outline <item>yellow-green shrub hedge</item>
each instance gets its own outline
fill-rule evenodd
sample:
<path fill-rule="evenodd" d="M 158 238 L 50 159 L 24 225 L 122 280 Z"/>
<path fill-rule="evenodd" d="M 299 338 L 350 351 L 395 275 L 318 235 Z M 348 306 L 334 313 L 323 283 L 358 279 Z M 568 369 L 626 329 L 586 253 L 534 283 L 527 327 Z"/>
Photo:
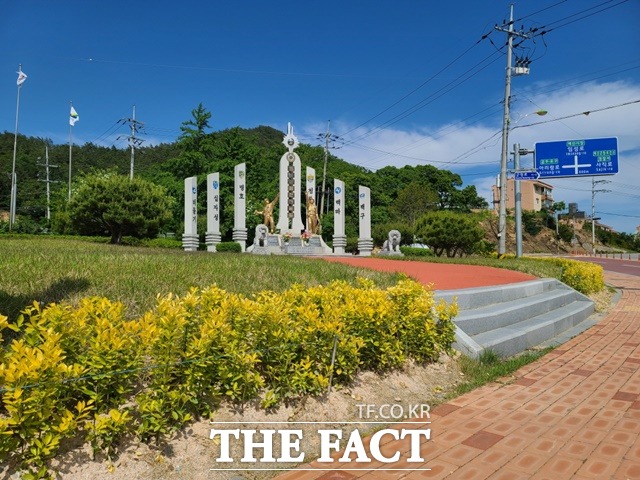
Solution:
<path fill-rule="evenodd" d="M 19 334 L 0 354 L 0 461 L 20 464 L 29 471 L 24 478 L 43 478 L 49 476 L 46 460 L 55 455 L 63 437 L 82 436 L 96 450 L 112 456 L 122 435 L 134 433 L 143 439 L 158 438 L 177 429 L 195 417 L 209 415 L 222 400 L 245 402 L 261 395 L 264 408 L 273 407 L 283 400 L 326 391 L 331 375 L 337 384 L 351 381 L 359 369 L 388 370 L 402 365 L 409 357 L 421 362 L 433 360 L 452 347 L 456 306 L 435 302 L 432 292 L 406 278 L 384 291 L 368 280 L 359 280 L 356 287 L 340 281 L 307 289 L 297 285 L 282 293 L 264 291 L 251 298 L 229 293 L 214 286 L 203 290 L 194 289 L 182 298 L 170 295 L 158 299 L 155 309 L 134 320 L 127 319 L 122 304 L 102 298 L 86 298 L 77 308 L 55 304 L 42 309 L 37 303 L 25 310 L 15 325 L 9 325 L 6 317 L 0 316 L 0 335 L 8 327 Z M 337 346 L 334 368 L 330 367 L 334 342 Z"/>
<path fill-rule="evenodd" d="M 541 258 L 540 260 L 552 262 L 560 266 L 562 270 L 560 281 L 580 292 L 586 295 L 593 293 L 598 292 L 604 288 L 604 270 L 602 266 L 597 264 L 569 259 L 561 258 Z"/>

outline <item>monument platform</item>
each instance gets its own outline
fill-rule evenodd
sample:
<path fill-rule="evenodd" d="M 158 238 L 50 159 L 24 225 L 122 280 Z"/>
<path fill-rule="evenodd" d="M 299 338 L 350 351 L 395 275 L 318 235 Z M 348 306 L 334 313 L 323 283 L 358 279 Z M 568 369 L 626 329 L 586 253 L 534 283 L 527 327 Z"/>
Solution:
<path fill-rule="evenodd" d="M 255 254 L 270 255 L 289 255 L 312 256 L 324 256 L 332 253 L 331 248 L 327 246 L 320 235 L 312 235 L 309 239 L 305 239 L 300 236 L 288 236 L 277 234 L 268 234 L 263 238 L 256 238 L 253 245 L 247 248 L 247 252 Z"/>

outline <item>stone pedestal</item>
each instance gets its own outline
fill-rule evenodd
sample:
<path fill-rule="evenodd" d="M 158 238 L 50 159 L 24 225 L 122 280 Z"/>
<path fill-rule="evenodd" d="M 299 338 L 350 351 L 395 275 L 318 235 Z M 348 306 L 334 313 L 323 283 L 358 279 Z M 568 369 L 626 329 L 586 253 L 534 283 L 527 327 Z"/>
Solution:
<path fill-rule="evenodd" d="M 334 235 L 333 238 L 333 250 L 334 254 L 338 254 L 340 255 L 345 254 L 345 250 L 347 243 L 347 236 L 345 235 Z"/>
<path fill-rule="evenodd" d="M 373 239 L 371 238 L 366 239 L 368 238 L 363 239 L 361 237 L 358 241 L 358 246 L 359 256 L 371 256 L 371 253 L 373 249 Z"/>
<path fill-rule="evenodd" d="M 183 234 L 182 239 L 182 243 L 184 251 L 197 251 L 199 244 L 199 238 L 197 234 Z"/>
<path fill-rule="evenodd" d="M 253 245 L 247 248 L 247 252 L 255 254 L 283 255 L 322 256 L 329 255 L 332 253 L 330 249 L 319 235 L 313 235 L 310 239 L 306 240 L 299 236 L 289 238 L 282 235 L 274 234 L 269 234 L 261 242 L 260 238 L 255 240 Z"/>
<path fill-rule="evenodd" d="M 265 238 L 261 239 L 256 236 L 254 240 L 254 244 L 247 248 L 247 252 L 250 253 L 262 255 L 282 255 L 284 251 L 282 244 L 281 236 L 276 234 L 267 234 Z"/>
<path fill-rule="evenodd" d="M 205 242 L 207 246 L 207 251 L 212 252 L 216 252 L 216 245 L 221 242 L 221 234 L 219 233 L 210 232 L 206 232 L 205 238 Z"/>
<path fill-rule="evenodd" d="M 247 230 L 246 228 L 234 228 L 232 234 L 232 240 L 239 243 L 241 247 L 241 251 L 244 252 L 246 251 L 246 241 L 248 237 Z"/>
<path fill-rule="evenodd" d="M 287 242 L 282 242 L 283 249 L 283 253 L 291 255 L 295 255 L 310 256 L 319 255 L 319 256 L 331 254 L 331 250 L 325 243 L 320 235 L 314 235 L 306 241 L 300 237 L 293 237 Z"/>

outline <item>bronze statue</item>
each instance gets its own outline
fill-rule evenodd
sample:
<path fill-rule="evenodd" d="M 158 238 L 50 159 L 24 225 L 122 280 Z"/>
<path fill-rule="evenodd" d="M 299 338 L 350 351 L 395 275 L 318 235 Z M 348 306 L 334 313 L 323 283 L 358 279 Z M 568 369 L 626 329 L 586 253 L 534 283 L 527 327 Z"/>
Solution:
<path fill-rule="evenodd" d="M 306 192 L 306 210 L 307 230 L 312 234 L 319 234 L 319 221 L 318 214 L 314 198 Z"/>
<path fill-rule="evenodd" d="M 257 211 L 253 212 L 258 215 L 263 215 L 263 224 L 267 226 L 270 233 L 275 233 L 275 224 L 273 216 L 273 212 L 276 205 L 279 199 L 278 194 L 271 203 L 266 197 L 264 201 L 263 211 Z"/>

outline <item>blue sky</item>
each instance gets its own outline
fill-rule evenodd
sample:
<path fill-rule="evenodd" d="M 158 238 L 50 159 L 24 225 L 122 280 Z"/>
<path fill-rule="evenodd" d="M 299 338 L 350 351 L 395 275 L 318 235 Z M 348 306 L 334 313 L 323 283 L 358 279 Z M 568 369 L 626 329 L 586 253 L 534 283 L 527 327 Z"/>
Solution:
<path fill-rule="evenodd" d="M 325 2 L 262 1 L 210 2 L 181 1 L 129 2 L 114 0 L 107 2 L 27 0 L 5 4 L 0 22 L 0 78 L 0 130 L 15 131 L 17 65 L 29 76 L 21 91 L 19 133 L 68 142 L 70 100 L 81 117 L 73 129 L 73 143 L 91 142 L 125 148 L 126 129 L 118 120 L 131 116 L 135 104 L 137 119 L 145 123 L 144 144 L 173 141 L 199 101 L 212 113 L 212 129 L 268 125 L 285 132 L 289 121 L 302 143 L 320 144 L 317 138 L 331 120 L 331 133 L 341 137 L 335 155 L 373 170 L 386 166 L 428 163 L 460 173 L 466 184 L 474 184 L 487 199 L 499 169 L 506 36 L 492 28 L 509 18 L 509 3 L 495 0 L 423 1 L 418 0 Z M 515 5 L 516 26 L 549 31 L 522 43 L 515 53 L 532 59 L 530 74 L 512 79 L 512 127 L 509 143 L 531 148 L 535 142 L 588 138 L 619 137 L 620 174 L 602 178 L 611 182 L 597 187 L 611 191 L 596 193 L 596 215 L 618 231 L 634 232 L 640 221 L 640 86 L 640 0 L 523 0 Z M 552 180 L 555 200 L 578 203 L 581 209 L 591 212 L 591 177 Z M 544 117 L 528 115 L 541 108 L 550 112 Z"/>

